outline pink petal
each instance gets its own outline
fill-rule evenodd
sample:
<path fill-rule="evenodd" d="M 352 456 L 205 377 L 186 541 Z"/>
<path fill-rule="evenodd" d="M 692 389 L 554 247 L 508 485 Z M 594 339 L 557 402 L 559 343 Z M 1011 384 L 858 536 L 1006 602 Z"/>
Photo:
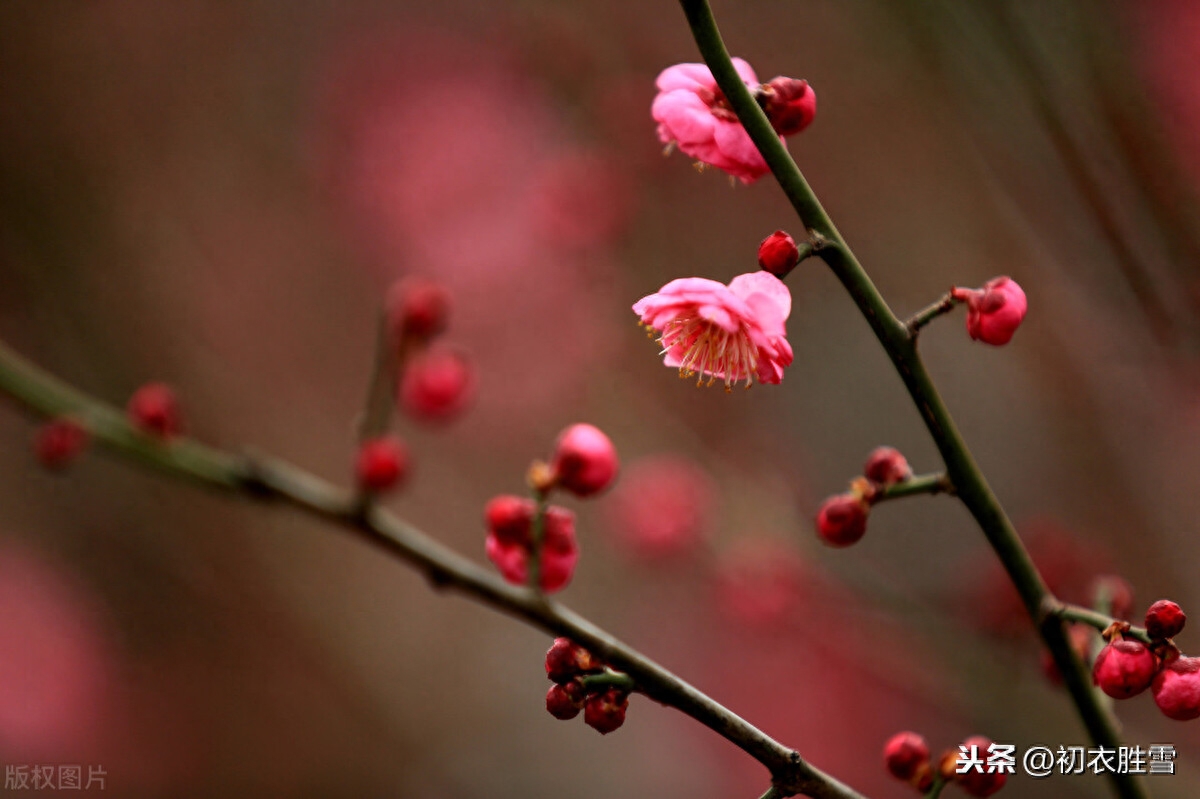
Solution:
<path fill-rule="evenodd" d="M 790 291 L 785 283 L 775 276 L 765 271 L 760 271 L 738 275 L 729 284 L 729 289 L 736 295 L 748 301 L 752 295 L 764 296 L 774 303 L 782 319 L 785 320 L 789 317 L 792 303 Z"/>
<path fill-rule="evenodd" d="M 712 134 L 718 148 L 727 159 L 737 166 L 725 169 L 746 182 L 751 182 L 769 172 L 769 168 L 742 125 L 736 122 L 728 122 L 719 120 Z"/>
<path fill-rule="evenodd" d="M 661 72 L 656 80 L 656 85 L 659 90 L 665 92 L 680 89 L 685 89 L 691 91 L 702 88 L 712 89 L 716 86 L 716 82 L 707 66 L 701 63 L 685 63 L 671 66 Z M 738 59 L 734 59 L 736 65 Z"/>
<path fill-rule="evenodd" d="M 673 92 L 657 96 L 652 106 L 652 117 L 666 127 L 672 138 L 680 142 L 681 149 L 691 144 L 702 144 L 711 145 L 718 120 L 713 116 L 709 108 L 694 94 L 686 92 Z"/>
<path fill-rule="evenodd" d="M 757 329 L 771 339 L 781 337 L 785 335 L 784 323 L 777 306 L 771 299 L 761 294 L 754 294 L 746 301 L 752 310 L 754 323 L 752 327 Z"/>
<path fill-rule="evenodd" d="M 700 317 L 731 333 L 736 332 L 740 326 L 740 321 L 735 319 L 731 313 L 726 309 L 716 305 L 706 305 L 700 307 L 699 312 Z"/>
<path fill-rule="evenodd" d="M 735 69 L 744 82 L 757 86 L 759 82 L 753 69 L 746 61 L 737 57 L 731 59 Z"/>

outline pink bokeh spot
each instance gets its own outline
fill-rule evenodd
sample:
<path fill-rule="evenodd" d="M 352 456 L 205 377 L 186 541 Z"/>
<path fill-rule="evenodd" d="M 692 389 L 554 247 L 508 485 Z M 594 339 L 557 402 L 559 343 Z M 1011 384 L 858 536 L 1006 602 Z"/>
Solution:
<path fill-rule="evenodd" d="M 716 574 L 718 600 L 722 611 L 733 620 L 757 626 L 779 624 L 799 608 L 806 579 L 805 566 L 798 554 L 781 544 L 766 540 L 745 540 L 723 555 Z"/>
<path fill-rule="evenodd" d="M 610 536 L 624 550 L 635 556 L 656 559 L 684 554 L 700 543 L 713 512 L 717 491 L 712 478 L 690 459 L 675 455 L 657 455 L 644 458 L 631 465 L 607 506 Z"/>
<path fill-rule="evenodd" d="M 793 351 L 786 339 L 785 322 L 791 311 L 791 295 L 785 284 L 769 273 L 760 271 L 736 276 L 728 286 L 706 278 L 685 278 L 671 281 L 656 293 L 643 298 L 632 306 L 644 325 L 659 333 L 667 367 L 678 367 L 681 377 L 709 375 L 709 385 L 720 379 L 728 391 L 735 382 L 779 384 L 784 370 L 793 360 Z"/>
<path fill-rule="evenodd" d="M 0 749 L 15 759 L 76 758 L 98 749 L 107 733 L 113 714 L 114 664 L 98 612 L 82 589 L 36 554 L 8 545 L 0 547 L 0 640 L 6 642 L 0 660 Z"/>
<path fill-rule="evenodd" d="M 700 162 L 720 169 L 748 184 L 768 173 L 769 168 L 734 113 L 729 108 L 710 70 L 703 64 L 688 63 L 671 66 L 658 75 L 656 85 L 659 91 L 652 104 L 652 117 L 658 123 L 657 135 L 664 144 L 677 146 L 682 152 Z M 733 63 L 738 73 L 750 88 L 757 89 L 759 85 L 753 69 L 742 59 L 734 58 Z"/>
<path fill-rule="evenodd" d="M 411 27 L 350 32 L 319 75 L 310 146 L 313 165 L 349 248 L 383 280 L 414 272 L 434 276 L 454 296 L 453 340 L 471 352 L 483 390 L 473 413 L 478 432 L 494 439 L 516 435 L 524 421 L 585 391 L 594 366 L 612 356 L 618 336 L 603 311 L 618 297 L 611 245 L 629 222 L 631 165 L 571 137 L 539 85 L 501 45 L 433 28 Z"/>

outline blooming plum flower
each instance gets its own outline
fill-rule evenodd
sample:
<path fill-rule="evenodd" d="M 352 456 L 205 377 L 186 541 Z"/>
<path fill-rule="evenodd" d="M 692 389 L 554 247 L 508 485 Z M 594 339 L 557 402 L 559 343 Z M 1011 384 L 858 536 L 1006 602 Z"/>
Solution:
<path fill-rule="evenodd" d="M 779 384 L 784 370 L 793 361 L 793 351 L 786 339 L 785 322 L 791 310 L 791 293 L 777 277 L 761 271 L 737 276 L 727 285 L 706 278 L 684 278 L 670 281 L 656 293 L 644 297 L 632 306 L 643 325 L 659 333 L 666 365 L 678 368 L 681 378 L 698 374 L 697 386 L 707 374 L 709 384 L 722 379 L 728 392 L 733 383 L 743 381 L 748 388 L 756 380 L 762 383 Z"/>
<path fill-rule="evenodd" d="M 769 168 L 730 106 L 708 67 L 697 62 L 673 65 L 660 73 L 656 81 L 658 92 L 652 104 L 652 116 L 658 124 L 657 135 L 664 144 L 677 146 L 684 153 L 702 163 L 716 167 L 748 184 L 767 173 Z M 741 58 L 733 58 L 733 65 L 749 88 L 756 90 L 760 87 L 753 69 Z"/>

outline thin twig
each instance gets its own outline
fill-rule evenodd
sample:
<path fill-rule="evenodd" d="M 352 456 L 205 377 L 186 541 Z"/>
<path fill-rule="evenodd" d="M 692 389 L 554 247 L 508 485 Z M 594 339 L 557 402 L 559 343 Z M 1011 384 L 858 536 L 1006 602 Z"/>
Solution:
<path fill-rule="evenodd" d="M 942 298 L 911 316 L 904 324 L 910 338 L 915 339 L 920 329 L 938 317 L 951 311 L 955 306 L 957 302 L 951 293 L 947 292 Z"/>
<path fill-rule="evenodd" d="M 871 502 L 876 503 L 923 494 L 934 495 L 942 493 L 953 494 L 954 490 L 953 484 L 945 473 L 938 473 L 915 475 L 906 480 L 886 486 L 874 493 L 871 497 Z"/>
<path fill-rule="evenodd" d="M 57 379 L 0 342 L 0 390 L 40 417 L 70 415 L 86 423 L 96 444 L 173 477 L 265 503 L 291 507 L 339 525 L 371 545 L 397 557 L 423 572 L 435 588 L 455 591 L 554 635 L 570 638 L 630 678 L 640 692 L 695 719 L 764 764 L 776 782 L 817 799 L 865 799 L 806 763 L 800 756 L 719 703 L 572 610 L 525 586 L 514 586 L 377 505 L 363 506 L 354 492 L 340 488 L 290 463 L 264 455 L 234 455 L 181 436 L 166 443 L 135 430 L 120 411 Z"/>
<path fill-rule="evenodd" d="M 1102 632 L 1119 620 L 1109 615 L 1084 607 L 1067 603 L 1064 603 L 1054 610 L 1054 614 L 1065 621 L 1087 624 Z M 1122 632 L 1122 636 L 1126 638 L 1132 638 L 1148 645 L 1154 643 L 1145 628 L 1131 626 L 1128 631 Z"/>

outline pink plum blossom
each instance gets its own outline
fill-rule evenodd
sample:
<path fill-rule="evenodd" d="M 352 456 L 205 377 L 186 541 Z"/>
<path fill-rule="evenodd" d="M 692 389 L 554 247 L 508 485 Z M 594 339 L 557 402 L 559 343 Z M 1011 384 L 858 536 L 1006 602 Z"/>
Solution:
<path fill-rule="evenodd" d="M 684 153 L 702 163 L 716 167 L 748 184 L 767 173 L 769 168 L 732 110 L 708 67 L 704 64 L 689 63 L 670 66 L 658 76 L 656 84 L 659 91 L 652 104 L 652 117 L 658 124 L 657 132 L 660 140 L 669 146 L 677 146 Z M 741 58 L 733 58 L 733 63 L 739 75 L 754 92 L 760 87 L 752 68 Z"/>
<path fill-rule="evenodd" d="M 728 392 L 734 382 L 744 381 L 747 388 L 755 381 L 777 385 L 781 381 L 783 369 L 793 361 L 793 351 L 786 339 L 785 322 L 791 310 L 791 294 L 782 281 L 767 272 L 760 271 L 737 276 L 727 285 L 706 278 L 684 278 L 671 281 L 656 293 L 642 298 L 633 307 L 643 325 L 659 333 L 666 365 L 678 368 L 682 378 L 698 374 L 697 386 L 705 374 L 709 376 L 708 385 L 722 379 Z"/>

